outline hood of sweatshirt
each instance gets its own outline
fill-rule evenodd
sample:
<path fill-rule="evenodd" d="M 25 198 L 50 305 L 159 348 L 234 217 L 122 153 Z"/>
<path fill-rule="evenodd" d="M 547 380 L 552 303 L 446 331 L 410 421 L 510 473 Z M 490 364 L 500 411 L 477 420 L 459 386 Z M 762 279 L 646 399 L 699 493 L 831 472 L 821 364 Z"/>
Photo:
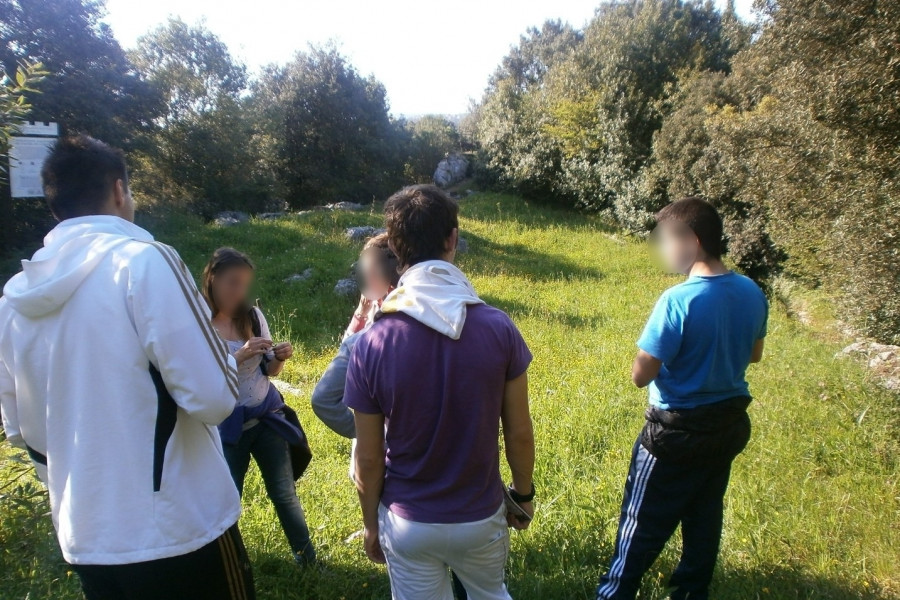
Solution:
<path fill-rule="evenodd" d="M 385 314 L 401 312 L 408 315 L 432 329 L 455 340 L 460 339 L 465 323 L 468 305 L 483 304 L 471 283 L 457 267 L 448 262 L 440 260 L 433 260 L 417 264 L 409 268 L 401 277 L 398 287 L 390 293 L 381 306 L 380 313 Z"/>
<path fill-rule="evenodd" d="M 57 225 L 44 239 L 44 247 L 37 251 L 31 260 L 22 260 L 23 270 L 8 281 L 3 290 L 4 297 L 12 309 L 28 318 L 40 318 L 60 309 L 113 248 L 132 240 L 152 241 L 153 237 L 146 231 L 130 222 L 115 216 L 93 215 L 66 220 Z"/>

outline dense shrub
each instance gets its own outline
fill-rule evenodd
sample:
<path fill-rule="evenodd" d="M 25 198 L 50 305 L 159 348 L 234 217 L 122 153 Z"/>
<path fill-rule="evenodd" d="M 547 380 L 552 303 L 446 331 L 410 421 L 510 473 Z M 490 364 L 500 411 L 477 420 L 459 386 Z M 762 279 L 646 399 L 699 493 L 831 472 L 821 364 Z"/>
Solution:
<path fill-rule="evenodd" d="M 436 167 L 447 154 L 463 151 L 464 147 L 463 139 L 456 125 L 446 118 L 438 115 L 427 115 L 405 123 L 406 143 L 406 158 L 404 168 L 404 179 L 410 183 L 431 183 Z"/>
<path fill-rule="evenodd" d="M 496 77 L 476 111 L 484 177 L 531 196 L 604 211 L 629 231 L 644 233 L 653 225 L 652 215 L 665 204 L 687 194 L 702 194 L 719 207 L 725 218 L 731 256 L 743 271 L 764 284 L 779 271 L 807 285 L 821 286 L 840 299 L 846 318 L 863 332 L 887 341 L 900 342 L 900 235 L 900 151 L 900 65 L 895 56 L 900 40 L 900 4 L 859 0 L 773 0 L 759 3 L 759 29 L 738 22 L 730 2 L 721 14 L 708 3 L 682 0 L 630 0 L 603 3 L 582 34 L 560 25 L 530 31 L 499 68 L 501 74 L 535 46 L 543 50 L 536 77 Z"/>
<path fill-rule="evenodd" d="M 370 202 L 375 198 L 383 198 L 403 183 L 405 156 L 403 128 L 390 117 L 385 87 L 372 76 L 364 77 L 332 46 L 299 52 L 293 61 L 285 67 L 274 67 L 268 70 L 254 88 L 254 96 L 265 146 L 270 150 L 263 159 L 278 178 L 280 188 L 291 206 L 298 207 L 337 201 Z"/>

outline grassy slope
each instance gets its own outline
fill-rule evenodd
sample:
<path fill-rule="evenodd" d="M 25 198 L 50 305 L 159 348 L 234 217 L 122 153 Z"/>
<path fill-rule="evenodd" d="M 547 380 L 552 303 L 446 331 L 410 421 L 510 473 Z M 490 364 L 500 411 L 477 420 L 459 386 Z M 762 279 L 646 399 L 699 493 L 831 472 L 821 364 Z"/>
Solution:
<path fill-rule="evenodd" d="M 472 249 L 459 261 L 485 299 L 511 313 L 535 353 L 530 382 L 538 443 L 539 516 L 530 532 L 515 533 L 509 571 L 510 592 L 518 599 L 588 598 L 611 554 L 622 487 L 632 442 L 641 424 L 645 394 L 631 387 L 628 375 L 635 340 L 658 294 L 678 280 L 658 273 L 644 245 L 622 239 L 584 216 L 524 205 L 516 198 L 485 194 L 463 201 L 463 232 Z M 839 346 L 791 320 L 774 307 L 765 363 L 752 369 L 754 438 L 734 467 L 721 559 L 712 596 L 721 600 L 757 598 L 798 599 L 900 598 L 900 504 L 896 398 L 879 390 L 856 365 L 832 358 Z M 331 357 L 353 301 L 336 299 L 331 290 L 336 278 L 344 276 L 359 247 L 341 236 L 346 225 L 379 224 L 378 215 L 321 213 L 224 229 L 188 221 L 166 223 L 155 229 L 159 238 L 176 246 L 196 275 L 215 246 L 229 244 L 251 253 L 259 267 L 259 290 L 277 338 L 292 338 L 298 349 L 284 377 L 303 392 L 287 400 L 298 408 L 317 456 L 299 488 L 325 568 L 300 574 L 287 559 L 287 547 L 255 469 L 248 479 L 242 525 L 255 568 L 260 598 L 389 598 L 385 571 L 365 561 L 359 540 L 344 541 L 361 526 L 354 492 L 345 475 L 349 444 L 318 423 L 308 407 L 309 393 Z M 46 518 L 34 518 L 32 505 L 15 508 L 13 501 L 28 492 L 22 489 L 0 503 L 0 572 L 4 572 L 0 598 L 78 598 L 75 581 L 60 562 Z M 677 544 L 672 542 L 647 579 L 642 598 L 663 598 L 662 583 L 677 559 Z M 315 270 L 311 281 L 288 285 L 281 280 L 310 266 Z M 15 470 L 8 461 L 0 474 L 0 486 Z"/>

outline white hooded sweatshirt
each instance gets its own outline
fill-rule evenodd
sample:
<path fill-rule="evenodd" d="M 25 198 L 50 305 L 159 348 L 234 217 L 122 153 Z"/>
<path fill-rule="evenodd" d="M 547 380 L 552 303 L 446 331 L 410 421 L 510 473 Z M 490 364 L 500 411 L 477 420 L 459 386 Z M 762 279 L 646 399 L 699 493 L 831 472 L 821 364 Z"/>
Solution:
<path fill-rule="evenodd" d="M 473 286 L 466 276 L 453 264 L 442 260 L 431 260 L 413 265 L 401 277 L 397 288 L 390 293 L 381 306 L 380 312 L 385 314 L 401 312 L 406 314 L 434 330 L 454 340 L 460 339 L 466 321 L 468 305 L 484 304 L 478 296 Z"/>
<path fill-rule="evenodd" d="M 130 222 L 111 216 L 90 216 L 63 221 L 46 236 L 44 245 L 5 286 L 0 305 L 0 399 L 4 428 L 10 441 L 27 449 L 49 491 L 53 519 L 64 558 L 72 564 L 126 564 L 182 555 L 204 547 L 239 520 L 240 500 L 226 464 L 216 427 L 235 407 L 237 383 L 234 361 L 211 325 L 209 310 L 176 252 Z"/>

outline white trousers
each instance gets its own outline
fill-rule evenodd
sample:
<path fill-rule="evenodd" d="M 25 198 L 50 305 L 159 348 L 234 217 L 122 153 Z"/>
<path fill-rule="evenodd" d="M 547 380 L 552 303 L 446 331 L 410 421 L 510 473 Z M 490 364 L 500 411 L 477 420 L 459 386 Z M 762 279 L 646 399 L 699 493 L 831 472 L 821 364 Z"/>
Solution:
<path fill-rule="evenodd" d="M 386 557 L 393 600 L 453 600 L 453 595 L 449 568 L 454 571 L 464 586 L 470 600 L 511 600 L 504 582 L 504 572 L 509 550 L 509 533 L 504 505 L 491 517 L 481 521 L 457 524 L 433 524 L 413 522 L 397 516 L 382 505 L 379 509 L 379 538 Z"/>

